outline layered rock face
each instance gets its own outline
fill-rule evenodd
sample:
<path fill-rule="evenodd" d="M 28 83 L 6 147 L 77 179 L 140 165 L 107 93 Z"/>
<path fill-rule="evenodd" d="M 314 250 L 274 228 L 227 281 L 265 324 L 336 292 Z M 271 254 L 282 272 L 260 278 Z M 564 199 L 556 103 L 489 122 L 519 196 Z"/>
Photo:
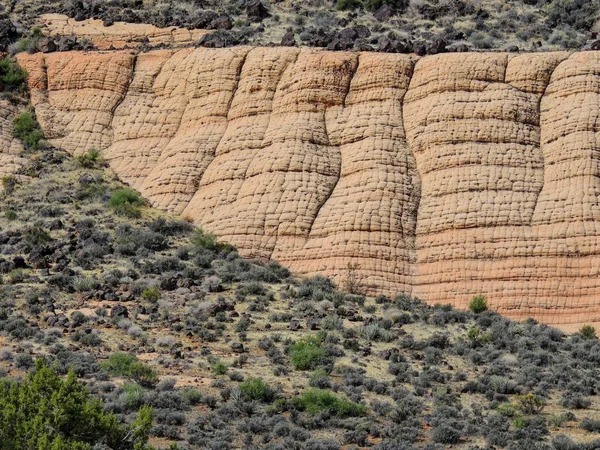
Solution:
<path fill-rule="evenodd" d="M 88 40 L 98 49 L 104 50 L 111 49 L 137 48 L 146 43 L 151 46 L 163 45 L 173 47 L 179 47 L 189 45 L 199 41 L 205 35 L 212 31 L 198 29 L 192 30 L 177 27 L 159 28 L 152 25 L 121 22 L 116 22 L 110 26 L 104 26 L 103 21 L 91 19 L 77 21 L 63 14 L 43 14 L 36 20 L 46 36 L 56 37 L 65 36 L 72 36 Z"/>
<path fill-rule="evenodd" d="M 422 58 L 406 55 L 330 52 L 309 49 L 236 47 L 227 49 L 162 50 L 145 53 L 114 52 L 23 55 L 18 58 L 27 69 L 37 117 L 51 143 L 77 155 L 95 147 L 101 150 L 113 169 L 157 206 L 189 218 L 237 246 L 245 256 L 276 259 L 302 274 L 327 273 L 343 284 L 350 264 L 361 288 L 367 293 L 408 293 L 431 303 L 450 303 L 464 308 L 474 295 L 485 295 L 493 308 L 516 319 L 532 317 L 560 325 L 600 322 L 600 183 L 598 119 L 600 112 L 600 53 L 488 54 L 448 54 Z"/>

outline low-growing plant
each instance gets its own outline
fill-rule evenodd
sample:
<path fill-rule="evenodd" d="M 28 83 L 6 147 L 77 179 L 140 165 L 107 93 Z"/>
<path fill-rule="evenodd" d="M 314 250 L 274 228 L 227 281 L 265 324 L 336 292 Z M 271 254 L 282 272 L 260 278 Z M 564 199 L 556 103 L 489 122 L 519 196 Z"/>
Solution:
<path fill-rule="evenodd" d="M 261 378 L 249 378 L 249 379 L 239 384 L 238 387 L 247 401 L 253 400 L 268 403 L 272 402 L 275 398 L 276 391 L 272 388 Z"/>
<path fill-rule="evenodd" d="M 89 151 L 83 154 L 76 157 L 77 161 L 81 167 L 90 169 L 91 168 L 95 168 L 100 161 L 100 152 L 96 148 L 92 147 Z"/>
<path fill-rule="evenodd" d="M 109 205 L 117 214 L 132 218 L 138 218 L 142 216 L 139 207 L 145 203 L 138 192 L 130 188 L 120 188 L 113 191 L 109 200 Z"/>
<path fill-rule="evenodd" d="M 154 303 L 158 301 L 161 297 L 161 293 L 157 287 L 153 287 L 149 288 L 143 289 L 141 296 L 144 300 L 147 300 Z"/>
<path fill-rule="evenodd" d="M 292 404 L 301 410 L 306 412 L 311 415 L 316 415 L 324 411 L 326 411 L 341 418 L 348 417 L 358 417 L 366 414 L 367 408 L 363 405 L 355 403 L 344 397 L 336 395 L 331 391 L 314 388 L 306 390 L 300 395 L 292 399 Z"/>
<path fill-rule="evenodd" d="M 224 363 L 222 361 L 218 361 L 213 364 L 212 369 L 213 373 L 217 375 L 224 375 L 226 374 L 228 370 L 228 366 Z"/>
<path fill-rule="evenodd" d="M 525 414 L 537 414 L 542 411 L 545 405 L 544 401 L 533 393 L 528 393 L 523 395 L 517 395 L 515 398 L 517 403 L 517 407 Z"/>
<path fill-rule="evenodd" d="M 27 73 L 25 69 L 21 68 L 15 59 L 11 57 L 3 57 L 0 61 L 0 80 L 2 84 L 3 91 L 22 93 L 25 89 L 25 82 L 27 78 Z"/>
<path fill-rule="evenodd" d="M 596 328 L 590 325 L 584 325 L 579 329 L 579 334 L 585 339 L 591 340 L 592 339 L 597 339 Z"/>
<path fill-rule="evenodd" d="M 28 111 L 24 111 L 13 119 L 14 130 L 13 132 L 15 137 L 21 140 L 28 150 L 38 150 L 40 142 L 44 136 L 32 114 Z"/>
<path fill-rule="evenodd" d="M 154 387 L 158 382 L 158 378 L 155 371 L 146 364 L 139 360 L 133 355 L 121 352 L 112 354 L 107 361 L 102 364 L 103 368 L 113 375 L 122 376 L 129 378 L 143 386 L 150 387 Z"/>
<path fill-rule="evenodd" d="M 317 368 L 327 356 L 327 352 L 321 346 L 322 342 L 321 338 L 317 336 L 309 336 L 296 342 L 290 347 L 289 354 L 294 368 L 298 370 L 312 370 Z"/>

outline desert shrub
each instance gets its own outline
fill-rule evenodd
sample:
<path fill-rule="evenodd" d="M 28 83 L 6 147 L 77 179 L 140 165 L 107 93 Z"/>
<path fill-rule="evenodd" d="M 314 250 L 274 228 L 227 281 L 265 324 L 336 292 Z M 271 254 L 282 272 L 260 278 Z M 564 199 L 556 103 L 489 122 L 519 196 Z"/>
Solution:
<path fill-rule="evenodd" d="M 249 379 L 239 384 L 238 387 L 246 400 L 249 401 L 253 400 L 265 403 L 271 403 L 275 399 L 276 391 L 272 388 L 261 378 L 249 378 Z"/>
<path fill-rule="evenodd" d="M 521 395 L 516 396 L 517 407 L 525 414 L 538 414 L 543 408 L 545 404 L 543 400 L 531 392 L 527 394 Z"/>
<path fill-rule="evenodd" d="M 469 304 L 469 309 L 473 312 L 477 314 L 481 313 L 487 310 L 488 308 L 487 302 L 484 296 L 477 296 L 473 298 Z"/>
<path fill-rule="evenodd" d="M 330 391 L 320 389 L 312 388 L 306 390 L 300 395 L 292 399 L 292 404 L 301 410 L 306 412 L 311 415 L 315 415 L 325 411 L 342 418 L 347 417 L 356 417 L 365 415 L 367 411 L 365 406 L 353 402 L 343 397 L 336 395 Z"/>
<path fill-rule="evenodd" d="M 5 57 L 0 60 L 0 79 L 4 91 L 21 93 L 25 88 L 25 83 L 27 76 L 27 71 L 20 67 L 15 59 L 10 57 Z"/>
<path fill-rule="evenodd" d="M 26 448 L 68 450 L 84 450 L 96 445 L 125 450 L 133 449 L 140 450 L 145 449 L 153 414 L 152 409 L 147 407 L 140 409 L 137 419 L 129 425 L 120 425 L 116 416 L 105 411 L 101 402 L 90 398 L 84 386 L 77 382 L 74 371 L 70 371 L 66 379 L 62 379 L 42 361 L 37 360 L 36 369 L 19 383 L 6 380 L 0 381 L 0 441 L 4 450 L 20 450 Z"/>
<path fill-rule="evenodd" d="M 389 342 L 393 341 L 396 337 L 394 333 L 382 327 L 377 323 L 371 323 L 367 325 L 361 326 L 360 330 L 361 336 L 369 341 L 376 341 Z"/>
<path fill-rule="evenodd" d="M 202 399 L 202 394 L 196 389 L 192 387 L 189 387 L 185 389 L 181 392 L 183 400 L 189 405 L 196 405 L 200 403 Z"/>
<path fill-rule="evenodd" d="M 18 354 L 16 358 L 15 359 L 15 363 L 16 367 L 23 370 L 27 370 L 31 369 L 34 365 L 34 361 L 32 356 L 29 354 Z"/>
<path fill-rule="evenodd" d="M 328 389 L 332 386 L 329 380 L 329 375 L 326 371 L 322 369 L 318 369 L 311 374 L 309 378 L 309 386 L 321 389 Z"/>
<path fill-rule="evenodd" d="M 362 0 L 337 0 L 335 6 L 336 9 L 341 11 L 348 10 L 352 10 L 357 8 L 362 7 Z"/>
<path fill-rule="evenodd" d="M 43 139 L 43 134 L 32 114 L 28 111 L 24 111 L 13 119 L 14 130 L 13 131 L 15 137 L 21 140 L 26 148 L 30 150 L 38 150 L 40 141 Z"/>
<path fill-rule="evenodd" d="M 35 53 L 38 49 L 38 45 L 39 41 L 43 36 L 41 28 L 37 27 L 33 27 L 26 36 L 21 38 L 11 45 L 10 49 L 12 53 L 22 52 Z"/>
<path fill-rule="evenodd" d="M 218 242 L 217 237 L 215 234 L 205 231 L 201 228 L 197 228 L 194 232 L 192 239 L 192 241 L 196 248 L 201 249 L 209 250 L 217 252 L 221 251 L 229 247 L 228 245 L 223 243 Z"/>
<path fill-rule="evenodd" d="M 156 302 L 161 298 L 161 294 L 157 287 L 153 287 L 144 289 L 143 290 L 141 295 L 142 299 L 155 303 Z"/>
<path fill-rule="evenodd" d="M 314 370 L 321 364 L 322 364 L 327 356 L 327 352 L 321 346 L 322 342 L 321 338 L 317 336 L 309 336 L 296 342 L 290 347 L 289 354 L 294 368 L 298 370 Z"/>
<path fill-rule="evenodd" d="M 226 374 L 228 370 L 228 366 L 224 363 L 222 361 L 218 361 L 213 364 L 212 369 L 213 373 L 217 375 L 224 375 Z"/>
<path fill-rule="evenodd" d="M 600 420 L 597 420 L 587 417 L 581 421 L 580 426 L 583 429 L 589 432 L 599 433 L 600 431 Z"/>
<path fill-rule="evenodd" d="M 586 0 L 552 0 L 548 8 L 548 16 L 547 21 L 549 26 L 554 27 L 564 24 L 569 25 L 579 31 L 589 31 L 593 25 L 596 19 L 596 14 L 598 11 L 598 6 L 597 2 Z"/>
<path fill-rule="evenodd" d="M 140 361 L 133 355 L 121 352 L 112 354 L 107 361 L 102 364 L 102 367 L 110 373 L 114 375 L 127 377 L 143 386 L 154 387 L 158 382 L 158 378 L 153 369 L 146 364 Z"/>
<path fill-rule="evenodd" d="M 78 292 L 88 292 L 96 288 L 98 284 L 97 280 L 90 277 L 82 276 L 75 276 L 72 281 L 73 288 Z"/>
<path fill-rule="evenodd" d="M 16 220 L 18 216 L 16 212 L 12 209 L 5 209 L 4 214 L 6 219 L 10 221 L 12 221 Z"/>
<path fill-rule="evenodd" d="M 37 245 L 44 244 L 51 241 L 52 237 L 42 228 L 39 226 L 35 225 L 29 229 L 28 229 L 24 237 L 25 242 L 31 246 L 35 246 Z"/>
<path fill-rule="evenodd" d="M 115 234 L 115 250 L 118 254 L 126 256 L 134 255 L 142 249 L 153 251 L 159 251 L 168 248 L 168 242 L 162 234 L 133 227 L 127 224 L 124 224 L 117 227 Z M 178 267 L 181 263 L 175 258 L 172 259 Z"/>
<path fill-rule="evenodd" d="M 83 154 L 76 157 L 76 160 L 81 167 L 90 169 L 91 168 L 95 168 L 100 160 L 100 153 L 97 149 L 92 147 L 88 152 Z"/>
<path fill-rule="evenodd" d="M 584 325 L 579 329 L 579 334 L 585 339 L 597 339 L 596 331 L 595 327 L 588 325 Z"/>
<path fill-rule="evenodd" d="M 331 315 L 324 317 L 321 321 L 320 325 L 323 330 L 341 330 L 343 327 L 343 321 L 339 316 L 335 315 Z"/>
<path fill-rule="evenodd" d="M 113 191 L 109 200 L 109 205 L 117 214 L 132 218 L 137 218 L 141 217 L 141 212 L 138 208 L 145 203 L 138 192 L 130 188 L 120 188 Z"/>
<path fill-rule="evenodd" d="M 194 226 L 188 222 L 181 220 L 171 220 L 167 221 L 164 217 L 159 217 L 153 221 L 148 224 L 148 228 L 154 232 L 162 234 L 166 236 L 173 236 L 190 232 L 194 229 Z"/>
<path fill-rule="evenodd" d="M 564 407 L 571 409 L 586 409 L 590 407 L 592 402 L 587 398 L 586 398 L 581 395 L 576 393 L 566 392 L 559 401 L 559 404 Z"/>

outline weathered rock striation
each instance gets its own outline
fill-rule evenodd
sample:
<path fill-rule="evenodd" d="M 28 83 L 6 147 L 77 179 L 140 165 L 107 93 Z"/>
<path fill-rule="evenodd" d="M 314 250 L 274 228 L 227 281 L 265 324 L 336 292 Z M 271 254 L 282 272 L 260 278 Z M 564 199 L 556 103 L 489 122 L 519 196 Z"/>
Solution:
<path fill-rule="evenodd" d="M 196 43 L 204 36 L 213 32 L 200 29 L 189 30 L 178 27 L 173 27 L 160 28 L 153 25 L 138 23 L 115 22 L 110 26 L 105 26 L 102 20 L 87 19 L 79 21 L 62 14 L 43 14 L 38 18 L 37 23 L 46 36 L 54 37 L 71 36 L 87 40 L 93 44 L 96 48 L 101 50 L 131 48 L 137 48 L 145 44 L 152 46 L 159 46 L 180 47 Z"/>
<path fill-rule="evenodd" d="M 137 54 L 128 51 L 19 55 L 20 62 L 28 69 L 32 100 L 40 123 L 51 143 L 77 155 L 93 147 L 100 148 L 114 170 L 158 207 L 188 217 L 237 246 L 245 256 L 276 259 L 302 274 L 327 273 L 342 283 L 351 263 L 365 292 L 410 293 L 432 303 L 450 303 L 464 308 L 474 295 L 485 295 L 493 308 L 513 318 L 532 317 L 558 325 L 600 322 L 600 136 L 597 125 L 600 113 L 600 52 L 524 54 L 446 54 L 420 58 L 411 55 L 331 52 L 310 49 L 237 47 L 226 49 L 160 50 Z"/>

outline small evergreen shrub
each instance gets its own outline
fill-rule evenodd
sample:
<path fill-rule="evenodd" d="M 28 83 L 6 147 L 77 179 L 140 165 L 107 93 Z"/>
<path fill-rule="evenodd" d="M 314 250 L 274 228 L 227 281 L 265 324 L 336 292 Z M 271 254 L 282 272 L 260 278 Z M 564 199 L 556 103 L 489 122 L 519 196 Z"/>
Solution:
<path fill-rule="evenodd" d="M 484 296 L 477 296 L 473 298 L 469 304 L 469 308 L 473 313 L 478 314 L 483 312 L 487 310 L 488 309 L 488 305 L 486 300 Z"/>

